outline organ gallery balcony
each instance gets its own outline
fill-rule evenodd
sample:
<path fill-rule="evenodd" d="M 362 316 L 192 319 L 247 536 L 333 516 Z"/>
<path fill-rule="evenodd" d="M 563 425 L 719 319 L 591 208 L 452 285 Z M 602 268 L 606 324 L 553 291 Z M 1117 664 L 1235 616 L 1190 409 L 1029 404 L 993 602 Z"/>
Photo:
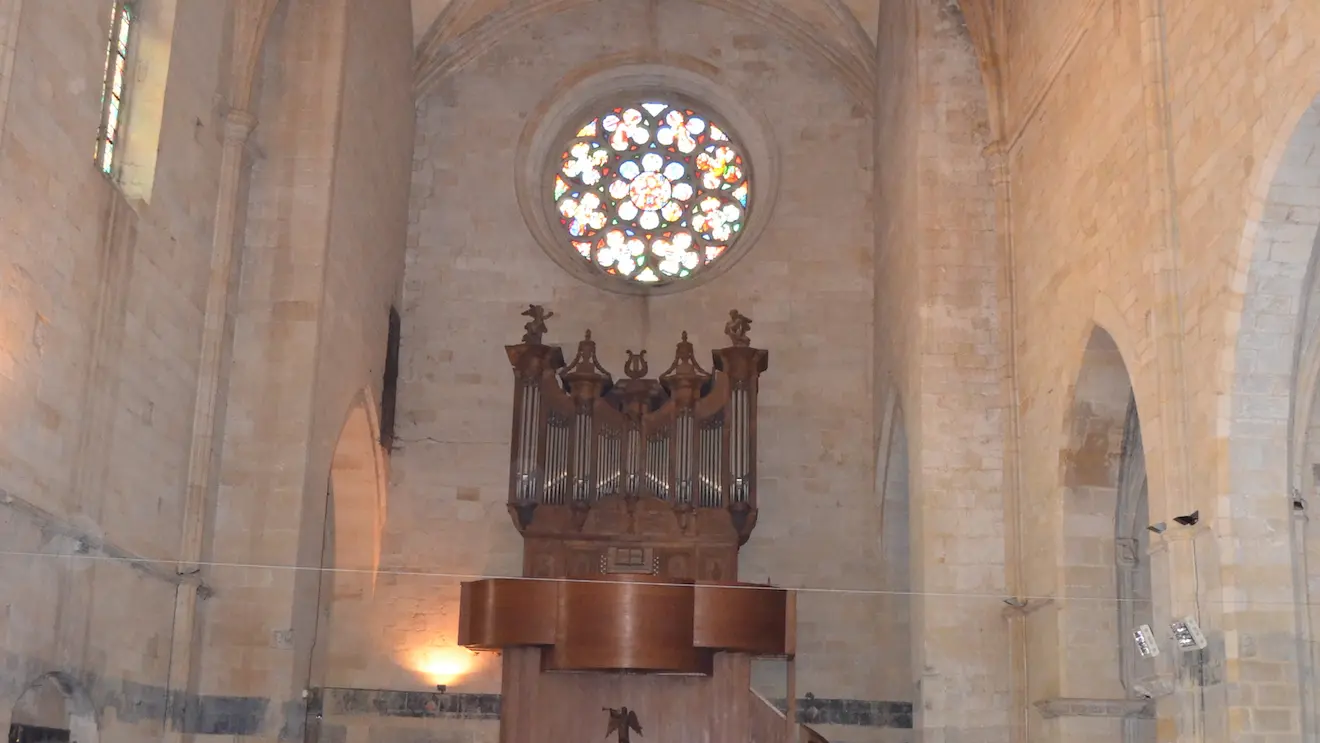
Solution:
<path fill-rule="evenodd" d="M 562 581 L 495 579 L 464 583 L 458 643 L 472 649 L 483 650 L 539 646 L 543 670 L 619 671 L 711 674 L 715 652 L 727 651 L 759 656 L 793 655 L 794 599 L 787 591 L 747 585 L 681 582 L 649 575 L 623 575 L 600 579 Z"/>

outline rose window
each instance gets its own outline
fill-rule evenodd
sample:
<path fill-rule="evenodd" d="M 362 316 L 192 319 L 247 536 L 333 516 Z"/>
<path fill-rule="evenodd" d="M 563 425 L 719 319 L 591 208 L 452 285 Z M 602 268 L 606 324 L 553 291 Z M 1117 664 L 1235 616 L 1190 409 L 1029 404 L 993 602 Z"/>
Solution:
<path fill-rule="evenodd" d="M 724 128 L 688 107 L 651 100 L 606 110 L 579 128 L 561 154 L 552 184 L 556 213 L 571 245 L 583 259 L 608 274 L 643 284 L 660 284 L 690 276 L 721 258 L 741 233 L 746 220 L 750 197 L 747 166 L 741 153 Z"/>

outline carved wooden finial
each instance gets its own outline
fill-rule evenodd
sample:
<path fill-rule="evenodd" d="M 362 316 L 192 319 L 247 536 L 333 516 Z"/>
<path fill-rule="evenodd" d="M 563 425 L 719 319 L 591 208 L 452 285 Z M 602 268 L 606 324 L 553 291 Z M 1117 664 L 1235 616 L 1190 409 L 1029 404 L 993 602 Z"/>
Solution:
<path fill-rule="evenodd" d="M 521 315 L 531 318 L 525 325 L 525 333 L 522 339 L 523 344 L 538 345 L 542 343 L 543 336 L 548 329 L 545 321 L 554 316 L 553 311 L 546 311 L 543 306 L 532 304 Z"/>
<path fill-rule="evenodd" d="M 750 340 L 747 334 L 753 321 L 735 309 L 734 309 L 730 311 L 730 319 L 726 324 L 724 333 L 728 336 L 735 347 L 746 347 L 750 346 Z"/>
<path fill-rule="evenodd" d="M 687 331 L 682 331 L 681 340 L 677 345 L 674 362 L 659 378 L 661 382 L 672 388 L 673 383 L 683 380 L 690 380 L 698 383 L 703 382 L 709 377 L 709 373 L 701 367 L 695 356 L 694 345 L 689 341 Z"/>
<path fill-rule="evenodd" d="M 626 350 L 627 358 L 624 369 L 625 375 L 631 379 L 641 379 L 645 377 L 648 372 L 649 367 L 645 359 L 647 351 L 643 350 L 635 354 L 630 350 Z"/>
<path fill-rule="evenodd" d="M 565 368 L 561 371 L 561 375 L 565 380 L 580 379 L 609 378 L 609 374 L 600 363 L 597 356 L 597 344 L 592 339 L 591 330 L 586 330 L 583 340 L 579 342 L 577 353 Z"/>

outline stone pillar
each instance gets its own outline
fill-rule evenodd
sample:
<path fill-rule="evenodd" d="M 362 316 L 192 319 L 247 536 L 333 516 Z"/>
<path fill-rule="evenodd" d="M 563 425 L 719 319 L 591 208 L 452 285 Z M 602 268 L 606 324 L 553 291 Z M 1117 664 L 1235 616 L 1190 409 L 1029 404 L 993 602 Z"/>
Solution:
<path fill-rule="evenodd" d="M 920 126 L 917 145 L 918 221 L 919 300 L 912 310 L 917 316 L 907 418 L 911 435 L 912 484 L 911 519 L 914 669 L 920 682 L 915 720 L 921 739 L 929 743 L 972 741 L 1006 743 L 1009 733 L 1010 646 L 1001 598 L 1005 593 L 1005 413 L 1010 402 L 1001 334 L 1002 257 L 996 254 L 994 176 L 985 156 L 987 103 L 977 58 L 957 10 L 944 3 L 920 2 L 916 13 Z"/>
<path fill-rule="evenodd" d="M 1171 519 L 1203 509 L 1209 510 L 1214 504 L 1193 497 L 1189 467 L 1188 397 L 1183 352 L 1184 331 L 1179 278 L 1180 249 L 1176 178 L 1170 124 L 1172 113 L 1168 77 L 1167 33 L 1164 0 L 1141 0 L 1139 6 L 1141 34 L 1148 184 L 1147 231 L 1154 278 L 1154 309 L 1151 319 L 1159 409 L 1152 412 L 1149 442 L 1159 451 L 1149 460 L 1160 464 L 1150 470 L 1150 520 L 1166 522 L 1168 531 L 1151 546 L 1154 633 L 1171 657 L 1163 660 L 1163 669 L 1174 663 L 1174 692 L 1159 702 L 1159 737 L 1163 740 L 1198 741 L 1225 739 L 1223 684 L 1208 668 L 1223 661 L 1224 636 L 1218 621 L 1220 612 L 1202 611 L 1202 598 L 1219 587 L 1219 559 L 1203 522 L 1196 527 L 1180 526 Z M 1171 639 L 1170 621 L 1191 616 L 1211 639 L 1210 648 L 1194 653 L 1181 653 Z M 1207 685 L 1219 684 L 1211 694 L 1219 701 L 1215 705 L 1206 696 Z"/>
<path fill-rule="evenodd" d="M 239 240 L 243 232 L 251 151 L 247 141 L 257 122 L 250 112 L 234 109 L 225 118 L 209 276 L 195 402 L 179 556 L 175 571 L 182 576 L 199 574 L 208 516 L 216 487 L 216 474 L 225 417 L 225 372 L 232 358 L 233 334 L 232 304 L 241 267 L 242 252 Z M 179 731 L 187 694 L 195 692 L 196 657 L 199 650 L 197 631 L 198 602 L 208 593 L 201 581 L 181 582 L 176 594 L 168 683 L 168 709 L 174 724 L 168 733 L 172 741 L 191 738 Z"/>

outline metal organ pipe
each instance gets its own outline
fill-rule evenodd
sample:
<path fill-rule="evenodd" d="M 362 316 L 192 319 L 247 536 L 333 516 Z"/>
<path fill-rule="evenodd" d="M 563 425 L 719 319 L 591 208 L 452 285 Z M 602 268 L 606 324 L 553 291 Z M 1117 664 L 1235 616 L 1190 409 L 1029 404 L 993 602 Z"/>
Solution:
<path fill-rule="evenodd" d="M 596 345 L 588 331 L 572 361 L 565 366 L 562 349 L 543 344 L 545 309 L 534 305 L 525 314 L 532 318 L 521 345 L 507 347 L 516 382 L 510 500 L 516 505 L 536 503 L 551 505 L 586 505 L 605 497 L 626 495 L 647 496 L 685 507 L 716 508 L 750 505 L 755 493 L 755 406 L 757 380 L 767 365 L 767 352 L 750 347 L 745 333 L 751 321 L 734 311 L 725 330 L 733 345 L 716 351 L 714 372 L 700 368 L 685 331 L 670 368 L 657 378 L 648 378 L 644 354 L 628 353 L 627 380 L 616 385 L 596 357 Z M 519 529 L 526 529 L 530 511 L 518 511 Z"/>
<path fill-rule="evenodd" d="M 591 446 L 593 442 L 593 418 L 589 411 L 579 410 L 576 415 L 576 424 L 574 428 L 574 432 L 573 495 L 574 499 L 579 501 L 590 500 L 591 494 Z"/>
<path fill-rule="evenodd" d="M 693 454 L 692 450 L 693 434 L 693 418 L 691 410 L 681 410 L 678 416 L 676 429 L 676 465 L 675 469 L 676 487 L 676 500 L 680 503 L 692 503 L 692 468 Z"/>
<path fill-rule="evenodd" d="M 597 439 L 598 443 L 597 462 L 597 497 L 618 494 L 621 477 L 621 438 L 617 430 L 613 428 L 607 428 L 601 432 Z"/>
<path fill-rule="evenodd" d="M 546 451 L 546 488 L 542 499 L 546 504 L 564 504 L 568 482 L 568 421 L 552 411 L 548 417 L 548 437 Z"/>
<path fill-rule="evenodd" d="M 719 507 L 721 503 L 721 440 L 722 426 L 719 418 L 713 418 L 702 425 L 700 433 L 700 454 L 698 476 L 700 507 Z"/>
<path fill-rule="evenodd" d="M 657 433 L 649 439 L 647 449 L 648 458 L 647 477 L 652 495 L 663 500 L 668 500 L 670 495 L 670 437 L 672 433 L 671 429 Z"/>
<path fill-rule="evenodd" d="M 625 465 L 627 481 L 627 488 L 629 492 L 638 492 L 639 480 L 643 476 L 644 470 L 643 466 L 644 462 L 643 442 L 640 429 L 630 428 L 627 433 L 627 461 Z"/>
<path fill-rule="evenodd" d="M 538 439 L 538 426 L 540 399 L 540 390 L 536 379 L 524 381 L 521 399 L 521 408 L 518 420 L 518 443 L 516 496 L 519 501 L 537 501 L 536 454 Z"/>
<path fill-rule="evenodd" d="M 748 407 L 748 392 L 744 389 L 734 389 L 731 398 L 732 426 L 731 435 L 731 450 L 732 502 L 746 502 L 748 494 L 751 455 L 749 451 L 750 441 L 750 419 Z"/>

